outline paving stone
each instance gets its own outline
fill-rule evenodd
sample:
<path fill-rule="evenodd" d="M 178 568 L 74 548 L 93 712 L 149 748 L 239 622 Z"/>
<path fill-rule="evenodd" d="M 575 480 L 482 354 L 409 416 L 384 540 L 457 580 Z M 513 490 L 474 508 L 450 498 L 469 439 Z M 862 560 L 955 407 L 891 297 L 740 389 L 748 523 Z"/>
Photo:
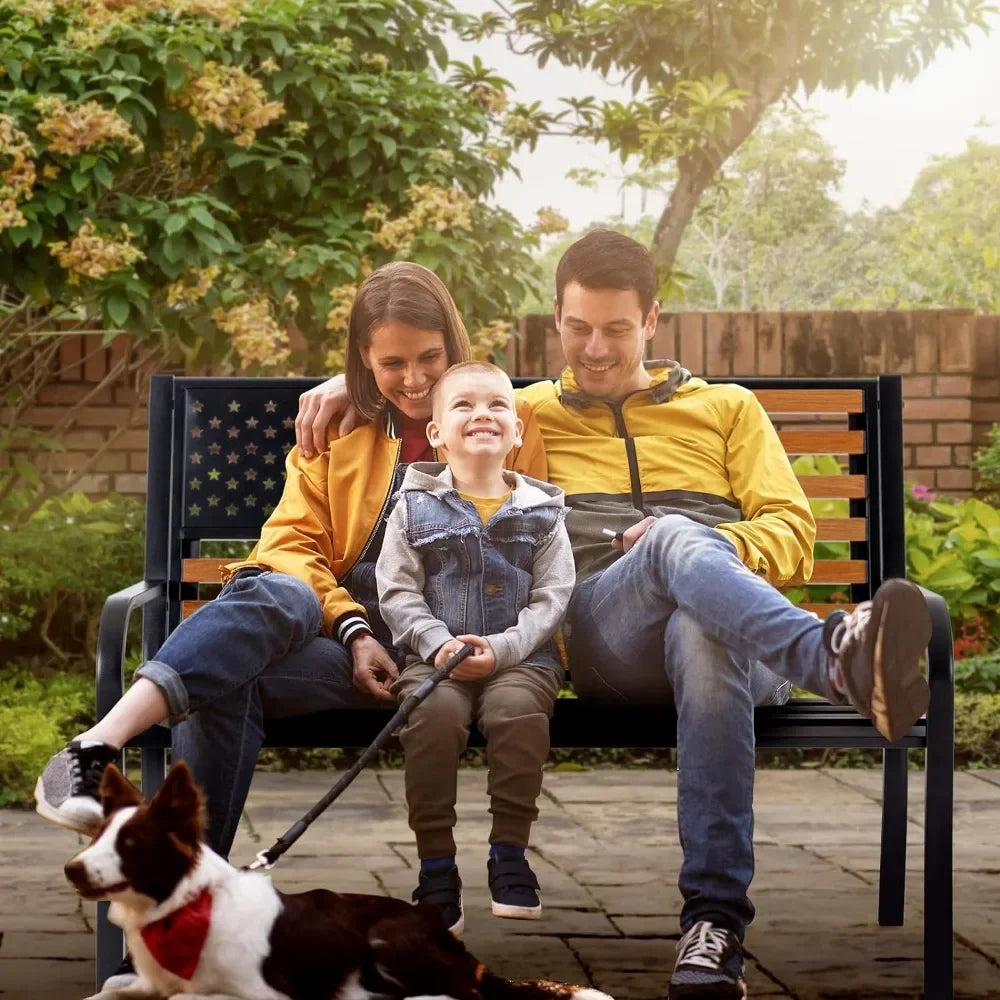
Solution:
<path fill-rule="evenodd" d="M 483 768 L 459 772 L 458 860 L 465 883 L 466 944 L 500 974 L 593 983 L 620 1000 L 663 1000 L 674 956 L 682 900 L 676 885 L 681 859 L 676 824 L 676 773 L 598 768 L 590 772 L 547 772 L 530 858 L 543 886 L 544 917 L 539 922 L 499 920 L 491 916 L 485 866 L 490 823 Z M 748 978 L 752 1000 L 832 1000 L 837 997 L 916 998 L 922 983 L 923 773 L 911 771 L 905 928 L 876 927 L 881 781 L 878 770 L 759 770 L 756 781 L 756 876 L 750 893 L 759 913 L 747 936 Z M 87 842 L 25 811 L 0 810 L 0 856 L 12 874 L 0 899 L 0 999 L 7 1000 L 75 1000 L 92 992 L 95 903 L 81 903 L 61 874 L 64 863 Z M 289 891 L 323 886 L 341 891 L 389 892 L 407 900 L 416 882 L 417 855 L 407 821 L 401 771 L 368 771 L 310 829 L 273 871 L 274 884 Z M 1000 771 L 956 774 L 956 997 L 980 1000 L 1000 994 Z M 234 850 L 234 859 L 242 864 L 282 833 L 325 793 L 337 776 L 332 772 L 258 773 Z"/>

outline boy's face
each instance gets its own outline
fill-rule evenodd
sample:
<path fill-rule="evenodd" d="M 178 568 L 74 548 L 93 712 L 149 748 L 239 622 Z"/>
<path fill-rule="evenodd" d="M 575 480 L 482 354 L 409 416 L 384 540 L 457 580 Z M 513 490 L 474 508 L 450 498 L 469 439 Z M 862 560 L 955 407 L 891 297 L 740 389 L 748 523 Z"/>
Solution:
<path fill-rule="evenodd" d="M 499 374 L 477 371 L 460 372 L 448 377 L 435 395 L 432 419 L 427 426 L 427 436 L 432 446 L 444 452 L 445 458 L 495 458 L 499 465 L 512 447 L 521 445 L 522 421 L 517 418 L 512 388 L 509 379 Z"/>
<path fill-rule="evenodd" d="M 567 362 L 580 389 L 588 394 L 606 400 L 617 401 L 648 384 L 648 378 L 642 365 L 647 341 L 654 335 L 659 309 L 657 302 L 645 317 L 636 290 L 589 289 L 572 280 L 564 287 L 562 308 L 554 304 L 556 325 Z"/>

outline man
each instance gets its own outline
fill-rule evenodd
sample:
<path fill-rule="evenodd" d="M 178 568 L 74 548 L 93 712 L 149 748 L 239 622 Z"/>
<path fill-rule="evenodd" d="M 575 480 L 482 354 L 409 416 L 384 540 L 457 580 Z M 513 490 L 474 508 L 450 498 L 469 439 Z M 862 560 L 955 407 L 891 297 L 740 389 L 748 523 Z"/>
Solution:
<path fill-rule="evenodd" d="M 931 633 L 929 612 L 917 588 L 902 580 L 889 581 L 852 613 L 836 612 L 825 621 L 791 605 L 774 587 L 805 581 L 811 572 L 815 522 L 772 424 L 752 393 L 736 385 L 709 385 L 671 362 L 642 363 L 659 314 L 655 268 L 645 247 L 613 231 L 594 231 L 572 245 L 560 261 L 556 274 L 555 320 L 568 365 L 557 382 L 538 382 L 517 394 L 532 406 L 546 445 L 550 480 L 565 492 L 578 579 L 567 618 L 572 679 L 579 696 L 617 703 L 674 701 L 678 716 L 678 823 L 684 858 L 678 882 L 684 899 L 678 955 L 668 991 L 671 1000 L 689 997 L 738 998 L 745 995 L 741 941 L 755 912 L 747 894 L 753 871 L 754 705 L 782 703 L 791 683 L 838 703 L 852 703 L 889 741 L 899 740 L 926 709 L 930 693 L 918 665 Z M 300 439 L 309 451 L 337 405 L 317 390 L 300 405 Z"/>

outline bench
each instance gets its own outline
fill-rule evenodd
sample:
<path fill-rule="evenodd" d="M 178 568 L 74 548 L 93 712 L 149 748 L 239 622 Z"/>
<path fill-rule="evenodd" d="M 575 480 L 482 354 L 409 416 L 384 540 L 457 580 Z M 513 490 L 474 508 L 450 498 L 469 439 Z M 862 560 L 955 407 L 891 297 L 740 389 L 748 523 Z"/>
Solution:
<path fill-rule="evenodd" d="M 122 694 L 126 640 L 131 614 L 141 608 L 142 658 L 151 657 L 176 625 L 205 602 L 204 585 L 219 584 L 222 559 L 202 557 L 201 546 L 209 540 L 255 540 L 265 519 L 282 494 L 284 455 L 294 442 L 293 422 L 300 393 L 318 383 L 319 379 L 186 377 L 154 375 L 150 390 L 145 579 L 107 598 L 100 624 L 97 664 L 97 714 L 102 718 Z M 902 390 L 899 376 L 797 380 L 768 378 L 732 379 L 754 391 L 776 424 L 788 455 L 834 455 L 840 460 L 825 474 L 800 476 L 807 496 L 825 504 L 818 517 L 817 561 L 811 587 L 793 596 L 822 616 L 831 610 L 830 584 L 838 588 L 847 608 L 868 597 L 884 579 L 905 575 Z M 882 926 L 903 924 L 907 813 L 908 752 L 925 748 L 926 790 L 924 903 L 924 976 L 926 997 L 952 997 L 953 656 L 949 611 L 940 596 L 927 594 L 934 625 L 928 660 L 931 708 L 899 744 L 888 746 L 868 721 L 846 707 L 834 707 L 821 700 L 794 699 L 784 706 L 756 710 L 756 744 L 763 748 L 880 748 L 883 753 L 883 806 L 877 919 Z M 615 708 L 560 698 L 552 722 L 553 747 L 675 748 L 677 718 L 671 709 L 635 706 Z M 383 711 L 334 712 L 268 722 L 265 745 L 279 747 L 366 747 L 388 718 Z M 164 778 L 169 732 L 156 726 L 130 744 L 140 748 L 143 792 L 150 796 Z M 105 903 L 98 913 L 97 984 L 118 967 L 123 949 L 120 931 L 107 922 Z"/>

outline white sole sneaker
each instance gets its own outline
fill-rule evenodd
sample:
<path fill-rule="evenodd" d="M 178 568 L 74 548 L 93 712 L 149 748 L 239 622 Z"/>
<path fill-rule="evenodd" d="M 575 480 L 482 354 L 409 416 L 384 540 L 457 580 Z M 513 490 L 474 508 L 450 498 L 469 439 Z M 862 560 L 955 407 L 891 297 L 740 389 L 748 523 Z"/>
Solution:
<path fill-rule="evenodd" d="M 95 822 L 92 809 L 75 810 L 71 804 L 73 800 L 68 800 L 59 808 L 53 806 L 44 798 L 44 788 L 42 778 L 38 777 L 34 792 L 36 812 L 48 821 L 85 836 L 91 836 L 100 825 L 103 815 Z M 95 802 L 93 807 L 100 809 Z"/>
<path fill-rule="evenodd" d="M 492 912 L 495 917 L 513 919 L 536 920 L 540 919 L 542 915 L 542 908 L 541 904 L 534 907 L 518 906 L 491 901 L 492 907 Z"/>

